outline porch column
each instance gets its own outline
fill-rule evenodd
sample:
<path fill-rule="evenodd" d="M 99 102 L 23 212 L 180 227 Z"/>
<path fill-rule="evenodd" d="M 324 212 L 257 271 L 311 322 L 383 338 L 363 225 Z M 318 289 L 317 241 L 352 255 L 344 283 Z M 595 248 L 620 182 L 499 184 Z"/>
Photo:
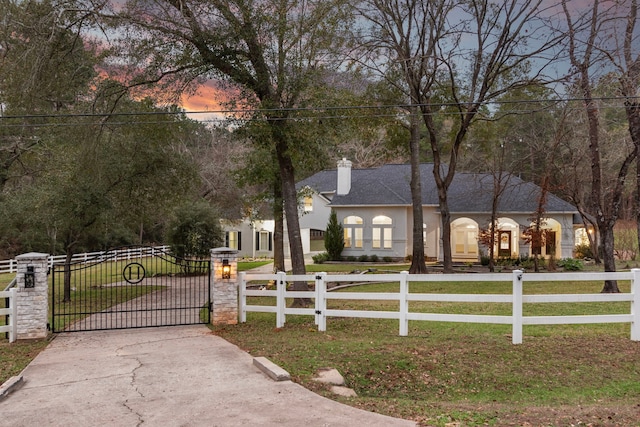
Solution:
<path fill-rule="evenodd" d="M 17 266 L 17 293 L 16 304 L 17 314 L 16 318 L 17 332 L 17 339 L 37 339 L 46 338 L 48 334 L 48 254 L 40 253 L 28 253 L 16 256 Z"/>
<path fill-rule="evenodd" d="M 226 325 L 238 323 L 238 312 L 237 263 L 238 251 L 224 247 L 211 250 L 211 265 L 212 283 L 211 296 L 212 300 L 211 309 L 211 323 L 215 325 Z"/>

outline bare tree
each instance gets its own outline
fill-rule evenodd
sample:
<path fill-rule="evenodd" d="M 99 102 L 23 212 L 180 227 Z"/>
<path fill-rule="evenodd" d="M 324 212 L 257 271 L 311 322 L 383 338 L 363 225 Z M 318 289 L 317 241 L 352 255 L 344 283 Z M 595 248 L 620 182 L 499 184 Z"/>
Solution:
<path fill-rule="evenodd" d="M 612 56 L 607 53 L 608 49 L 606 34 L 615 26 L 615 21 L 620 19 L 616 2 L 604 8 L 599 0 L 594 0 L 592 7 L 575 17 L 567 0 L 563 0 L 562 5 L 567 24 L 568 36 L 568 51 L 571 64 L 575 69 L 588 121 L 588 132 L 591 167 L 591 185 L 590 204 L 598 227 L 605 271 L 616 271 L 614 244 L 614 227 L 619 215 L 624 186 L 631 164 L 637 155 L 637 148 L 627 153 L 618 170 L 615 180 L 610 187 L 603 183 L 603 170 L 601 160 L 601 143 L 600 139 L 601 125 L 598 103 L 593 93 L 593 86 L 598 76 L 594 76 L 594 70 L 610 68 Z M 602 292 L 619 292 L 617 281 L 606 281 Z M 632 12 L 627 21 L 627 36 L 629 31 L 633 32 L 636 12 Z M 630 105 L 626 109 L 630 115 L 630 131 L 632 125 L 631 120 L 636 121 L 634 110 L 638 107 Z M 628 46 L 625 40 L 625 58 L 630 59 L 631 40 Z M 636 9 L 636 2 L 632 1 L 632 11 Z M 640 120 L 638 120 L 638 129 L 640 132 Z M 637 68 L 640 63 L 636 60 Z M 624 76 L 620 81 L 625 82 Z"/>
<path fill-rule="evenodd" d="M 442 240 L 445 272 L 452 272 L 451 231 L 451 214 L 448 202 L 448 191 L 456 171 L 460 148 L 470 128 L 486 104 L 515 89 L 548 80 L 544 75 L 545 69 L 557 59 L 553 50 L 558 44 L 560 36 L 549 30 L 548 11 L 541 0 L 493 2 L 488 0 L 461 2 L 450 0 L 423 1 L 419 0 L 392 1 L 388 0 L 371 0 L 366 15 L 378 29 L 376 41 L 389 51 L 388 58 L 393 59 L 404 74 L 408 94 L 412 104 L 418 107 L 425 126 L 434 164 L 434 175 L 437 186 L 442 222 Z"/>

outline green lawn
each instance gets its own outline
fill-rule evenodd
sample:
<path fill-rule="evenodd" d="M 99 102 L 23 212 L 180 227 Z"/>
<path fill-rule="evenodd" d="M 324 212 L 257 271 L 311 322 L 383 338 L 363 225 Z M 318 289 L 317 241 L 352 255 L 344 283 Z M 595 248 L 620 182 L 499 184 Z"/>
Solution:
<path fill-rule="evenodd" d="M 285 328 L 275 329 L 275 314 L 247 313 L 247 323 L 231 327 L 216 327 L 214 332 L 256 356 L 265 356 L 291 373 L 295 381 L 315 391 L 354 406 L 395 416 L 413 419 L 425 425 L 448 426 L 512 425 L 551 426 L 587 425 L 638 426 L 640 393 L 640 342 L 630 342 L 630 326 L 625 324 L 524 326 L 524 344 L 511 345 L 511 325 L 498 325 L 411 321 L 408 337 L 398 337 L 398 320 L 328 318 L 326 332 L 318 332 L 311 316 L 288 316 Z M 578 303 L 574 304 L 526 304 L 524 315 L 550 315 L 628 313 L 629 303 Z M 411 284 L 411 292 L 484 293 L 511 293 L 511 283 L 440 283 L 431 282 Z M 442 303 L 412 302 L 411 311 L 510 315 L 510 304 Z M 524 293 L 599 293 L 602 282 L 527 282 Z M 315 371 L 327 367 L 339 369 L 358 398 L 340 398 L 331 394 L 326 386 L 312 381 Z M 332 309 L 347 308 L 357 310 L 397 310 L 398 302 L 380 301 L 330 301 Z M 372 284 L 346 289 L 350 292 L 397 292 L 398 284 Z M 628 292 L 629 282 L 620 282 L 621 291 Z M 270 303 L 267 298 L 254 298 L 253 303 Z"/>

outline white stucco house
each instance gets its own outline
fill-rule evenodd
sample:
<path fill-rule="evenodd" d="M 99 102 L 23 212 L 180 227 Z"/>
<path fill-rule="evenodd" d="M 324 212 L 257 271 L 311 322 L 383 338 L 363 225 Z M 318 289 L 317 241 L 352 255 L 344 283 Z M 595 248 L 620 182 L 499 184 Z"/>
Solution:
<path fill-rule="evenodd" d="M 336 169 L 321 171 L 299 182 L 297 186 L 300 197 L 299 217 L 304 253 L 323 252 L 323 236 L 332 208 L 336 211 L 339 222 L 343 225 L 345 238 L 344 256 L 376 255 L 380 258 L 402 259 L 412 254 L 412 212 L 410 188 L 410 164 L 390 164 L 375 168 L 353 169 L 350 161 L 344 159 L 339 161 Z M 499 242 L 495 250 L 495 256 L 515 258 L 537 254 L 548 257 L 552 252 L 556 258 L 572 258 L 577 236 L 584 231 L 576 207 L 552 194 L 547 194 L 545 206 L 545 223 L 550 239 L 540 247 L 531 247 L 523 238 L 523 231 L 531 225 L 531 218 L 536 210 L 541 191 L 541 187 L 512 175 L 499 201 Z M 493 191 L 493 176 L 489 174 L 458 172 L 449 189 L 449 204 L 452 215 L 451 246 L 454 261 L 476 262 L 480 260 L 480 255 L 490 253 L 477 239 L 481 231 L 489 228 Z M 273 220 L 253 221 L 244 220 L 223 223 L 226 234 L 226 246 L 238 250 L 241 256 L 264 257 L 272 256 Z M 421 164 L 425 256 L 431 260 L 442 260 L 442 226 L 432 164 Z M 285 252 L 289 246 L 285 240 Z"/>
<path fill-rule="evenodd" d="M 339 160 L 337 169 L 322 171 L 298 183 L 298 187 L 305 195 L 301 211 L 300 224 L 304 236 L 320 235 L 326 227 L 331 209 L 334 209 L 345 230 L 345 248 L 342 256 L 376 255 L 381 258 L 404 258 L 412 254 L 412 213 L 410 187 L 410 164 L 393 164 L 367 169 L 352 169 L 350 160 Z M 515 258 L 535 254 L 549 256 L 553 252 L 556 258 L 572 258 L 577 231 L 583 227 L 577 223 L 578 211 L 574 206 L 552 194 L 547 194 L 545 206 L 545 227 L 550 238 L 542 247 L 532 247 L 523 240 L 523 231 L 531 225 L 531 218 L 536 210 L 541 191 L 540 187 L 511 175 L 499 202 L 499 243 L 495 249 L 496 256 Z M 478 234 L 489 226 L 493 194 L 493 174 L 461 173 L 456 174 L 449 191 L 449 203 L 452 216 L 452 249 L 454 261 L 478 261 L 482 252 L 488 255 L 488 249 L 478 242 Z M 421 168 L 423 211 L 423 232 L 426 258 L 442 261 L 441 220 L 432 164 L 422 164 Z M 303 242 L 306 250 L 311 244 Z"/>
<path fill-rule="evenodd" d="M 233 249 L 237 250 L 240 257 L 262 258 L 273 258 L 273 244 L 274 220 L 254 220 L 242 219 L 240 220 L 223 220 L 221 225 L 225 233 L 225 239 L 224 246 Z"/>

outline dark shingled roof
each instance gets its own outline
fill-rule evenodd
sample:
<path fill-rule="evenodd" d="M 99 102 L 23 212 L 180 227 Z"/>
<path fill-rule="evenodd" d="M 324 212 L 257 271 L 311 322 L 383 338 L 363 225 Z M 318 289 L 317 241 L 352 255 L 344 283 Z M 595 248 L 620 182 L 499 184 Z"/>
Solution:
<path fill-rule="evenodd" d="M 410 180 L 410 164 L 391 164 L 369 169 L 353 169 L 351 177 L 351 191 L 346 195 L 334 195 L 330 206 L 344 206 L 411 205 Z M 449 205 L 452 213 L 467 213 L 490 212 L 493 192 L 493 175 L 489 174 L 460 172 L 456 174 L 449 191 Z M 503 212 L 533 213 L 537 208 L 541 188 L 533 183 L 526 182 L 510 174 L 504 193 L 500 199 L 498 211 Z M 308 186 L 321 193 L 333 193 L 337 186 L 337 169 L 320 172 L 298 183 L 298 188 Z M 438 206 L 437 192 L 433 173 L 433 164 L 421 164 L 423 206 Z M 545 212 L 576 212 L 577 208 L 549 192 L 547 196 Z"/>

